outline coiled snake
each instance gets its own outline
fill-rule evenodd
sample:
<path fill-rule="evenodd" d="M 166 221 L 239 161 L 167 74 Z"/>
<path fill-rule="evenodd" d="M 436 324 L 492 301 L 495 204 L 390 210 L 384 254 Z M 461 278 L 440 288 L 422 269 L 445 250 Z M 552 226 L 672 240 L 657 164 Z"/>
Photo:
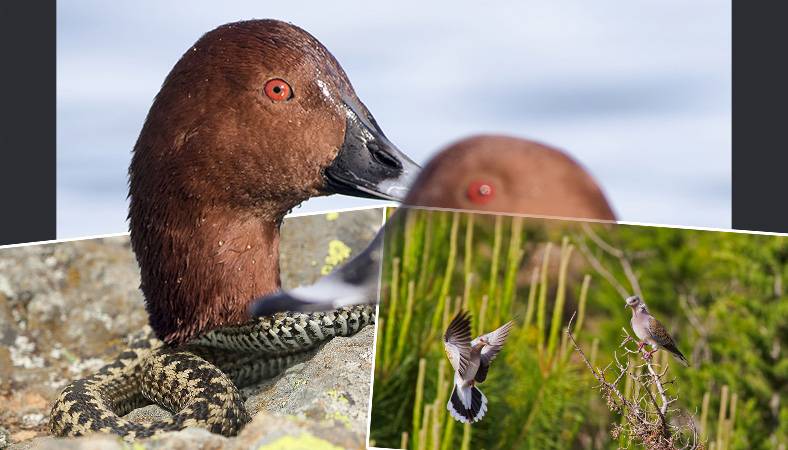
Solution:
<path fill-rule="evenodd" d="M 90 377 L 72 382 L 63 390 L 55 402 L 50 415 L 50 430 L 56 436 L 76 436 L 94 432 L 115 433 L 127 440 L 146 437 L 163 432 L 198 426 L 228 436 L 235 435 L 251 419 L 238 389 L 279 374 L 292 364 L 308 357 L 315 349 L 335 336 L 351 336 L 368 324 L 374 323 L 374 307 L 367 305 L 343 308 L 330 312 L 302 313 L 279 313 L 273 316 L 258 318 L 244 325 L 216 329 L 184 346 L 174 347 L 164 346 L 148 328 L 133 338 L 127 350 Z M 172 412 L 172 418 L 149 423 L 135 423 L 121 417 L 134 409 L 154 402 Z"/>

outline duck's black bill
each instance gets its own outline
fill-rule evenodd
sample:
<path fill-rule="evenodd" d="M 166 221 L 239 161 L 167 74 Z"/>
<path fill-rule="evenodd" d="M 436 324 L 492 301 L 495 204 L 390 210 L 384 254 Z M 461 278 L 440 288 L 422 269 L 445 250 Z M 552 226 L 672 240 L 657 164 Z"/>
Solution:
<path fill-rule="evenodd" d="M 356 99 L 343 98 L 343 105 L 346 112 L 346 130 L 343 144 L 337 156 L 324 173 L 328 188 L 331 192 L 354 196 L 399 201 L 403 200 L 419 171 L 420 167 L 388 140 L 373 118 Z"/>

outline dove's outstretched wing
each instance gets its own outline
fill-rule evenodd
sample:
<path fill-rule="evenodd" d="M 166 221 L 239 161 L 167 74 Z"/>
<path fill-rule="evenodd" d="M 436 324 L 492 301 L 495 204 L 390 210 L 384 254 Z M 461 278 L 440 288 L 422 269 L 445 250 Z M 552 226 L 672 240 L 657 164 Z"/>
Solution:
<path fill-rule="evenodd" d="M 371 243 L 357 256 L 331 273 L 319 279 L 312 285 L 300 286 L 290 290 L 282 291 L 257 299 L 250 308 L 250 314 L 254 317 L 271 315 L 283 311 L 304 312 L 327 311 L 347 306 L 362 304 L 373 304 L 378 302 L 378 284 L 383 241 L 383 230 L 381 229 Z"/>
<path fill-rule="evenodd" d="M 469 363 L 471 343 L 471 332 L 470 315 L 464 311 L 460 311 L 451 321 L 444 335 L 444 345 L 447 356 L 451 363 L 454 370 L 458 371 L 461 376 L 464 376 Z"/>
<path fill-rule="evenodd" d="M 478 337 L 471 342 L 471 348 L 481 342 L 485 343 L 480 355 L 480 365 L 475 377 L 476 382 L 483 382 L 486 378 L 489 367 L 491 363 L 503 346 L 510 330 L 513 325 L 513 321 L 510 321 L 505 324 L 494 331 Z"/>

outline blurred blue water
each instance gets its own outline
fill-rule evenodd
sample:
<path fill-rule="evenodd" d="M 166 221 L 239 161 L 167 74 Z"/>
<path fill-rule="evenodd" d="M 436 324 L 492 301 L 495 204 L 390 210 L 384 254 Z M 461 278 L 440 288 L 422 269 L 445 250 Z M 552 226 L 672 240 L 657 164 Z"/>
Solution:
<path fill-rule="evenodd" d="M 270 4 L 258 1 L 130 1 L 66 0 L 58 2 L 58 238 L 125 231 L 127 170 L 131 150 L 154 95 L 173 64 L 201 34 L 222 23 L 242 19 L 272 17 L 290 21 L 310 31 L 332 51 L 348 73 L 357 91 L 393 142 L 420 162 L 456 138 L 479 132 L 500 132 L 534 138 L 568 150 L 600 179 L 622 220 L 726 228 L 730 226 L 731 156 L 731 50 L 730 1 L 715 0 L 640 2 L 566 0 L 559 3 L 530 1 L 497 2 L 495 7 L 477 2 L 321 2 L 293 1 Z M 376 203 L 371 200 L 334 196 L 308 201 L 295 213 Z"/>

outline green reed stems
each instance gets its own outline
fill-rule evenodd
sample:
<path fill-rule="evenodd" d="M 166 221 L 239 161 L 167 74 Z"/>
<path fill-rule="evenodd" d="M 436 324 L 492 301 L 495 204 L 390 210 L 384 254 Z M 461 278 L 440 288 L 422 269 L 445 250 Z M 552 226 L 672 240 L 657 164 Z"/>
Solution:
<path fill-rule="evenodd" d="M 533 318 L 537 290 L 539 287 L 539 268 L 534 268 L 531 275 L 527 305 L 524 323 L 525 328 L 526 327 L 530 326 Z"/>
<path fill-rule="evenodd" d="M 383 356 L 385 364 L 384 370 L 388 372 L 390 362 L 396 323 L 397 323 L 397 306 L 399 298 L 399 289 L 400 279 L 399 275 L 400 259 L 395 257 L 392 261 L 392 272 L 390 284 L 390 288 L 389 309 L 387 317 L 387 328 L 385 328 L 383 351 Z"/>
<path fill-rule="evenodd" d="M 441 299 L 449 295 L 449 291 L 453 274 L 457 251 L 457 241 L 460 217 L 458 212 L 453 212 L 449 244 L 449 253 L 446 260 L 446 268 L 438 298 Z M 433 314 L 431 325 L 432 330 L 436 330 L 438 326 L 442 313 L 442 311 L 436 308 Z"/>
<path fill-rule="evenodd" d="M 401 361 L 405 348 L 405 344 L 408 339 L 409 335 L 411 321 L 413 317 L 413 311 L 415 284 L 413 281 L 409 281 L 407 287 L 407 301 L 405 314 L 400 327 L 396 353 L 396 361 Z"/>
<path fill-rule="evenodd" d="M 420 433 L 422 418 L 422 407 L 424 388 L 424 381 L 426 369 L 426 360 L 423 358 L 419 358 L 419 363 L 413 411 L 412 433 L 413 439 L 413 448 L 420 448 L 420 444 L 421 438 Z"/>
<path fill-rule="evenodd" d="M 494 234 L 493 249 L 490 269 L 489 278 L 489 286 L 488 295 L 490 299 L 496 299 L 496 293 L 499 270 L 499 260 L 501 251 L 502 241 L 503 216 L 499 215 L 495 216 Z"/>
<path fill-rule="evenodd" d="M 549 337 L 547 345 L 547 356 L 550 361 L 554 361 L 559 332 L 562 327 L 562 323 L 566 293 L 567 270 L 571 257 L 574 246 L 569 244 L 569 237 L 563 237 L 560 257 L 559 274 L 556 295 L 552 317 Z"/>
<path fill-rule="evenodd" d="M 542 266 L 540 272 L 540 288 L 538 297 L 537 314 L 537 345 L 539 354 L 542 355 L 544 350 L 545 313 L 548 288 L 548 273 L 549 261 L 552 247 L 552 243 L 549 242 L 545 245 L 542 262 Z"/>
<path fill-rule="evenodd" d="M 523 226 L 523 217 L 514 217 L 512 220 L 510 244 L 507 257 L 503 294 L 499 302 L 500 308 L 497 315 L 498 322 L 511 315 L 511 308 L 516 292 L 516 279 L 524 253 L 522 246 Z"/>

